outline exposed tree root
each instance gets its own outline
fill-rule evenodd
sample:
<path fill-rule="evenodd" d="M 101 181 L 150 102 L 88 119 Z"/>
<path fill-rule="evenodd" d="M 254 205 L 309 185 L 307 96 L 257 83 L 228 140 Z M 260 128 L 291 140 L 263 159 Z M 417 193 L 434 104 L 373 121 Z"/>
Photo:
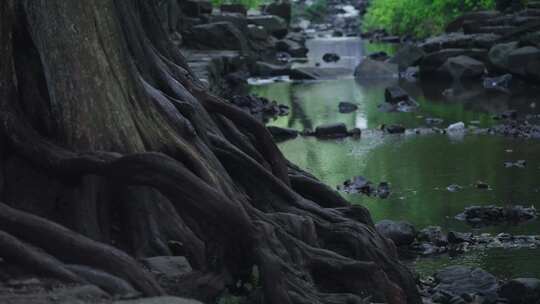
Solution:
<path fill-rule="evenodd" d="M 361 303 L 368 297 L 393 304 L 420 302 L 411 273 L 398 261 L 392 244 L 377 233 L 366 208 L 351 205 L 330 188 L 285 160 L 265 126 L 249 115 L 221 98 L 211 95 L 194 76 L 182 55 L 161 27 L 156 0 L 40 1 L 17 1 L 17 16 L 13 0 L 0 2 L 0 85 L 0 196 L 7 204 L 0 204 L 0 256 L 67 281 L 93 283 L 113 293 L 130 293 L 133 288 L 147 295 L 164 294 L 163 289 L 127 252 L 138 257 L 178 254 L 187 256 L 195 271 L 181 276 L 175 283 L 162 282 L 168 291 L 212 302 L 227 287 L 238 288 L 237 283 L 248 281 L 255 266 L 259 269 L 260 281 L 251 294 L 259 303 L 283 304 L 318 303 L 324 304 Z M 17 210 L 22 204 L 16 195 L 3 193 L 3 184 L 9 185 L 10 192 L 22 192 L 3 170 L 4 159 L 11 157 L 23 160 L 42 177 L 43 183 L 61 184 L 57 197 L 75 198 L 70 213 L 88 214 L 85 224 L 98 227 L 66 229 L 63 225 L 69 221 L 54 212 L 61 204 L 51 199 L 46 205 L 52 207 L 41 216 L 32 215 L 40 208 L 25 206 L 24 211 Z M 34 95 L 49 95 L 35 100 L 41 106 L 29 109 Z M 35 84 L 45 89 L 39 94 L 27 87 Z M 12 41 L 12 31 L 17 31 L 18 43 Z M 41 125 L 48 126 L 45 131 L 35 129 Z M 29 95 L 20 94 L 28 88 Z"/>

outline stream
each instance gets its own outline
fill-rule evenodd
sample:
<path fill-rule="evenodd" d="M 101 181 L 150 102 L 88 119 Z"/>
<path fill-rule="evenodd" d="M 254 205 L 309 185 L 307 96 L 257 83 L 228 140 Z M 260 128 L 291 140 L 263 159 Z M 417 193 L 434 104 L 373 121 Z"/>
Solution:
<path fill-rule="evenodd" d="M 391 195 L 385 199 L 342 193 L 350 202 L 368 207 L 375 222 L 384 219 L 405 220 L 415 225 L 418 230 L 435 224 L 446 230 L 466 232 L 474 229 L 453 217 L 470 205 L 536 205 L 540 190 L 540 140 L 516 139 L 493 135 L 477 135 L 451 136 L 447 134 L 416 135 L 408 133 L 399 135 L 385 134 L 376 130 L 383 124 L 401 124 L 407 128 L 426 126 L 425 118 L 442 118 L 441 129 L 460 120 L 468 126 L 488 127 L 494 123 L 493 116 L 511 108 L 526 114 L 540 113 L 532 101 L 539 93 L 529 90 L 512 94 L 486 92 L 481 88 L 454 85 L 452 98 L 440 94 L 449 84 L 423 84 L 399 80 L 399 85 L 420 104 L 418 111 L 409 113 L 384 113 L 376 107 L 384 101 L 385 87 L 398 84 L 398 80 L 386 80 L 359 82 L 352 77 L 352 71 L 364 55 L 381 50 L 391 53 L 396 49 L 391 45 L 364 44 L 359 38 L 318 38 L 308 41 L 308 65 L 333 66 L 351 68 L 351 76 L 338 79 L 310 82 L 276 82 L 250 86 L 251 93 L 271 99 L 290 107 L 290 114 L 273 120 L 268 124 L 300 130 L 312 129 L 324 123 L 343 122 L 348 128 L 357 127 L 363 130 L 362 139 L 320 139 L 302 136 L 280 143 L 279 147 L 287 158 L 334 188 L 354 176 L 362 175 L 376 184 L 383 181 L 390 183 Z M 422 275 L 429 275 L 445 266 L 456 264 L 478 266 L 502 278 L 521 277 L 540 277 L 540 249 L 490 249 L 478 251 L 471 251 L 455 257 L 445 255 L 408 261 Z M 540 235 L 540 220 L 535 220 L 519 225 L 499 225 L 474 230 L 480 232 Z M 339 113 L 338 105 L 342 100 L 358 104 L 358 111 L 346 114 Z M 324 53 L 338 53 L 342 58 L 336 63 L 324 63 L 321 59 Z M 524 168 L 505 168 L 504 161 L 527 160 Z M 477 181 L 487 182 L 489 189 L 479 189 L 474 186 Z M 451 193 L 446 187 L 453 184 L 461 185 L 461 190 Z"/>

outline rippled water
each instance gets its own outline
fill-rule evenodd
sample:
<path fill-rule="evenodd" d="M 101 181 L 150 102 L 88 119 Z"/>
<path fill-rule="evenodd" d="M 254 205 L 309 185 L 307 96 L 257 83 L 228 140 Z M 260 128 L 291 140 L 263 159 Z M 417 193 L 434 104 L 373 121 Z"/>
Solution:
<path fill-rule="evenodd" d="M 454 84 L 454 96 L 446 98 L 440 94 L 449 84 L 420 86 L 404 82 L 399 84 L 420 103 L 419 111 L 412 113 L 383 113 L 376 108 L 384 99 L 384 88 L 397 84 L 397 79 L 381 82 L 359 83 L 351 78 L 310 83 L 296 83 L 284 82 L 252 87 L 252 92 L 290 106 L 290 114 L 269 123 L 273 125 L 297 129 L 313 129 L 318 125 L 331 122 L 343 122 L 349 127 L 359 127 L 364 131 L 361 139 L 322 140 L 310 137 L 301 137 L 278 144 L 286 157 L 330 185 L 335 186 L 356 175 L 361 175 L 376 183 L 383 181 L 390 182 L 392 194 L 386 199 L 342 193 L 350 201 L 367 207 L 376 221 L 383 219 L 406 220 L 421 228 L 431 225 L 439 225 L 447 230 L 470 231 L 471 227 L 454 219 L 465 207 L 475 204 L 510 204 L 537 205 L 540 192 L 540 141 L 508 138 L 488 135 L 451 136 L 438 134 L 428 135 L 386 135 L 374 130 L 381 124 L 399 123 L 409 128 L 423 126 L 427 117 L 444 118 L 443 127 L 461 120 L 467 125 L 488 126 L 493 123 L 492 116 L 510 108 L 530 113 L 538 111 L 530 106 L 538 95 L 528 89 L 511 96 L 497 93 L 487 93 L 477 87 L 466 88 Z M 443 257 L 417 260 L 415 264 L 420 273 L 429 274 L 444 265 L 455 264 L 477 265 L 502 277 L 527 276 L 540 277 L 540 250 L 492 250 L 472 252 L 455 258 Z M 362 54 L 380 48 L 376 46 L 364 46 L 356 39 L 330 39 L 310 42 L 310 62 L 317 62 L 325 52 L 332 51 L 346 56 L 341 66 L 354 67 Z M 519 234 L 540 234 L 540 219 L 517 226 L 503 225 L 481 229 L 477 232 L 509 232 Z M 347 114 L 338 113 L 338 104 L 341 100 L 359 104 L 358 111 Z M 505 168 L 503 162 L 522 159 L 527 161 L 526 168 Z M 475 189 L 474 184 L 478 181 L 488 182 L 490 190 Z M 462 187 L 461 191 L 449 192 L 446 187 L 455 183 Z"/>

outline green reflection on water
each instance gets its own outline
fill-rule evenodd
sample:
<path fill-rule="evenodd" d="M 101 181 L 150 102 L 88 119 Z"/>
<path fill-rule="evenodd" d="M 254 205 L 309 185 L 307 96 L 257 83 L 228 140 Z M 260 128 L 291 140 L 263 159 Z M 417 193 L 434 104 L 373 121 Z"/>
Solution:
<path fill-rule="evenodd" d="M 362 175 L 376 183 L 387 180 L 391 185 L 392 195 L 384 200 L 357 195 L 343 195 L 352 202 L 367 206 L 376 221 L 387 218 L 408 220 L 419 228 L 431 225 L 439 225 L 448 230 L 469 231 L 471 228 L 453 218 L 467 206 L 475 204 L 536 204 L 540 185 L 540 142 L 481 135 L 468 135 L 461 138 L 453 138 L 446 135 L 385 135 L 375 132 L 364 132 L 362 139 L 324 140 L 302 137 L 279 144 L 286 157 L 330 185 L 335 186 L 356 175 Z M 493 112 L 506 109 L 507 105 L 495 97 L 485 96 L 472 98 L 468 97 L 458 102 L 448 102 L 442 99 L 436 101 L 425 94 L 423 90 L 411 85 L 401 84 L 420 104 L 420 111 L 413 113 L 382 113 L 377 107 L 384 99 L 384 89 L 392 82 L 360 84 L 351 79 L 300 84 L 281 83 L 252 87 L 252 93 L 273 99 L 290 106 L 290 115 L 279 118 L 269 124 L 301 130 L 330 122 L 343 122 L 350 128 L 373 129 L 382 124 L 400 123 L 408 127 L 422 126 L 426 117 L 444 118 L 444 126 L 459 121 L 469 122 L 476 121 L 482 126 L 489 126 Z M 476 252 L 453 259 L 448 258 L 417 261 L 417 269 L 426 274 L 443 265 L 465 262 L 481 266 L 502 276 L 523 275 L 534 275 L 540 278 L 540 258 L 537 250 L 502 251 L 491 250 L 484 252 Z M 499 226 L 482 229 L 478 232 L 508 232 L 526 234 L 540 234 L 540 220 L 517 226 Z M 346 114 L 338 113 L 337 108 L 339 101 L 356 102 L 360 106 L 357 112 Z M 504 168 L 503 161 L 527 159 L 527 168 Z M 473 185 L 478 180 L 488 182 L 492 190 L 477 190 Z M 460 184 L 464 190 L 453 193 L 445 189 L 450 184 Z"/>

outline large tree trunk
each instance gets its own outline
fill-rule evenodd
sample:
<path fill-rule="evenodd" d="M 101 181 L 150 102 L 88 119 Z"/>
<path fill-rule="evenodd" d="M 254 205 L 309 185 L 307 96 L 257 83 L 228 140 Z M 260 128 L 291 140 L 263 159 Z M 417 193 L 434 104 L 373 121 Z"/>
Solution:
<path fill-rule="evenodd" d="M 146 295 L 157 295 L 165 292 L 133 258 L 184 253 L 196 271 L 178 286 L 235 286 L 238 281 L 246 282 L 254 265 L 260 270 L 261 284 L 252 292 L 263 303 L 360 303 L 365 296 L 390 303 L 420 303 L 411 273 L 397 260 L 394 246 L 376 232 L 368 212 L 362 207 L 350 205 L 331 189 L 286 161 L 273 142 L 266 128 L 249 115 L 216 96 L 210 95 L 193 75 L 179 50 L 171 43 L 158 18 L 156 0 L 37 1 L 33 0 L 2 0 L 0 4 L 0 201 L 0 257 L 45 275 L 71 282 L 84 281 L 70 264 L 82 265 L 104 271 L 127 282 Z M 207 300 L 216 296 L 180 291 Z"/>

